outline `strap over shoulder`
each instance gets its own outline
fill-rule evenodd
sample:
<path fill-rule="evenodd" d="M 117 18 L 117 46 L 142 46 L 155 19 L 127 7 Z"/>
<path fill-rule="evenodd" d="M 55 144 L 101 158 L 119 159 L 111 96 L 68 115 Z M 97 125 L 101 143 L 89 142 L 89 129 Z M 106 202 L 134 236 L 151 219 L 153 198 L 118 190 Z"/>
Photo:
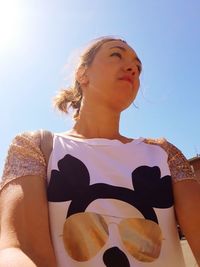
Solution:
<path fill-rule="evenodd" d="M 53 133 L 49 131 L 45 130 L 40 130 L 40 146 L 41 150 L 43 153 L 45 157 L 46 163 L 47 164 L 48 164 L 49 158 L 52 151 L 53 145 Z"/>

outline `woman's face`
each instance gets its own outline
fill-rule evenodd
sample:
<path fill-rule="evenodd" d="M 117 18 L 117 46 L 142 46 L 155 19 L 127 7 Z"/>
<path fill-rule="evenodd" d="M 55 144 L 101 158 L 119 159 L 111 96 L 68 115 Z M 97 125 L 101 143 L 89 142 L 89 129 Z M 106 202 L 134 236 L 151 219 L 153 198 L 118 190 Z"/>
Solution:
<path fill-rule="evenodd" d="M 88 80 L 87 86 L 83 90 L 84 101 L 91 101 L 95 105 L 104 105 L 110 108 L 115 109 L 118 111 L 122 111 L 126 108 L 132 103 L 136 96 L 140 85 L 139 77 L 141 70 L 141 63 L 133 49 L 125 43 L 121 41 L 115 40 L 117 41 L 110 41 L 103 44 L 97 53 L 92 63 L 86 71 L 86 75 Z"/>

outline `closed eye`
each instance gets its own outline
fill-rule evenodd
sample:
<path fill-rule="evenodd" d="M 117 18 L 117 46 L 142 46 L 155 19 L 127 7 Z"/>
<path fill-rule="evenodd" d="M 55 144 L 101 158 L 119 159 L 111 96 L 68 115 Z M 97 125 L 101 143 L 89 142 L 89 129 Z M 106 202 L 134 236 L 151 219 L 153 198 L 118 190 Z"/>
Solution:
<path fill-rule="evenodd" d="M 121 60 L 122 56 L 119 52 L 115 52 L 110 55 L 111 56 L 116 56 L 120 58 Z"/>

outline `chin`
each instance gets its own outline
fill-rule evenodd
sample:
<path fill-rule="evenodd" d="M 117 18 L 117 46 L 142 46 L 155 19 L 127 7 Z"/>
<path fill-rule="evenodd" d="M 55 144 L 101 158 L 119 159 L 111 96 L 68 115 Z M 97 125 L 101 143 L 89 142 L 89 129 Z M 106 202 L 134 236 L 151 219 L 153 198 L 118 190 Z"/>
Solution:
<path fill-rule="evenodd" d="M 122 99 L 118 100 L 120 99 L 116 100 L 113 104 L 112 102 L 112 108 L 118 112 L 121 112 L 127 109 L 133 102 L 135 98 L 133 99 L 132 99 L 129 101 L 128 102 L 126 98 L 126 101 L 123 101 Z"/>

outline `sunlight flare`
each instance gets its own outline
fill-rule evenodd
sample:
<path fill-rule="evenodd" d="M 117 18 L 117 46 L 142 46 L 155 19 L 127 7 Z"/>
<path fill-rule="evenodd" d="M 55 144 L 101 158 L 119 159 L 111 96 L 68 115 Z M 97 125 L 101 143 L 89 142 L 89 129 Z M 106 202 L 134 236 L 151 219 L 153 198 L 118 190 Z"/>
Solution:
<path fill-rule="evenodd" d="M 12 1 L 0 0 L 0 49 L 5 51 L 7 48 L 12 47 L 14 46 L 19 38 L 21 31 L 20 22 L 22 13 L 21 15 L 20 9 L 17 4 L 17 0 L 16 2 Z"/>

